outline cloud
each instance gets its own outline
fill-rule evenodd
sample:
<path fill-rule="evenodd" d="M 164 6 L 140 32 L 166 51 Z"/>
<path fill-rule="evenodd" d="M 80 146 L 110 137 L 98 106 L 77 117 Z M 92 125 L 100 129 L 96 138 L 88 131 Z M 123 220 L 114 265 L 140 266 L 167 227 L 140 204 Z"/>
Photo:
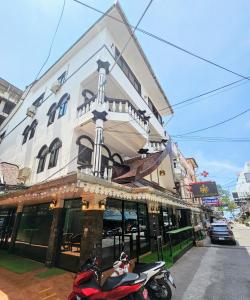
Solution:
<path fill-rule="evenodd" d="M 211 176 L 216 173 L 224 173 L 229 172 L 234 174 L 232 175 L 236 175 L 236 173 L 242 168 L 227 160 L 223 160 L 209 159 L 209 157 L 204 155 L 201 151 L 198 151 L 194 156 L 196 159 L 200 170 L 202 169 L 206 170 L 211 173 Z"/>

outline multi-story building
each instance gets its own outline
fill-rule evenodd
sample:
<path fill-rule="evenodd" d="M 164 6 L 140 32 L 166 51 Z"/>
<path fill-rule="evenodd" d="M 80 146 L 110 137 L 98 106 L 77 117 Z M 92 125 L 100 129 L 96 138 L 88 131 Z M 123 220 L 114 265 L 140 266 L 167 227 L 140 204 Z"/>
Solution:
<path fill-rule="evenodd" d="M 172 108 L 136 38 L 132 38 L 125 51 L 121 51 L 131 35 L 131 29 L 119 5 L 116 4 L 102 17 L 52 66 L 31 87 L 20 107 L 8 124 L 8 130 L 17 126 L 14 132 L 4 138 L 0 146 L 0 156 L 2 161 L 17 165 L 19 170 L 16 180 L 16 185 L 20 184 L 20 191 L 4 194 L 0 198 L 0 206 L 4 208 L 12 228 L 10 247 L 16 252 L 42 261 L 49 265 L 55 265 L 72 270 L 77 270 L 79 263 L 95 252 L 103 258 L 104 266 L 110 266 L 123 247 L 131 256 L 140 255 L 150 250 L 152 246 L 151 236 L 178 225 L 175 214 L 177 208 L 190 209 L 198 209 L 191 203 L 182 199 L 176 192 L 173 174 L 169 137 L 165 130 L 162 117 L 173 113 Z M 19 126 L 18 123 L 27 115 L 28 117 Z M 10 240 L 7 235 L 5 242 Z"/>
<path fill-rule="evenodd" d="M 19 89 L 5 80 L 1 78 L 0 79 L 0 126 L 3 122 L 7 118 L 14 108 L 19 101 L 23 93 L 23 91 Z"/>
<path fill-rule="evenodd" d="M 236 192 L 237 194 L 236 201 L 246 203 L 249 209 L 250 207 L 250 162 L 246 162 L 242 171 L 239 173 L 236 185 Z"/>
<path fill-rule="evenodd" d="M 199 206 L 202 204 L 200 198 L 195 198 L 192 192 L 192 183 L 197 182 L 196 173 L 196 169 L 198 168 L 198 164 L 194 158 L 185 158 L 181 151 L 176 143 L 172 143 L 172 154 L 174 177 L 176 189 L 177 193 L 179 194 L 181 198 L 191 204 Z M 197 225 L 201 220 L 201 212 L 199 208 L 190 210 L 181 208 L 179 210 L 185 220 L 187 218 L 191 220 L 192 224 Z"/>

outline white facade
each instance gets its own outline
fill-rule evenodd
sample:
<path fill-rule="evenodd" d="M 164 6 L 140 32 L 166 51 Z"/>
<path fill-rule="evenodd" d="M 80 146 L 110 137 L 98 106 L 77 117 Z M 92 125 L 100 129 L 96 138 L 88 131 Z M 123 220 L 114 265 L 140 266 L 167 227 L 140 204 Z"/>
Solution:
<path fill-rule="evenodd" d="M 23 93 L 22 91 L 7 81 L 1 78 L 0 79 L 0 126 L 9 115 L 16 105 L 20 99 Z"/>
<path fill-rule="evenodd" d="M 24 100 L 20 101 L 10 118 L 5 121 L 0 128 L 0 134 L 4 131 L 8 132 L 13 128 L 27 115 L 27 110 L 29 116 L 8 136 L 0 143 L 0 159 L 9 163 L 15 163 L 19 168 L 25 184 L 30 185 L 50 179 L 54 179 L 76 171 L 79 165 L 77 157 L 79 152 L 78 138 L 84 135 L 92 139 L 96 144 L 101 143 L 108 147 L 112 155 L 116 153 L 123 159 L 138 156 L 138 149 L 146 148 L 153 152 L 163 145 L 161 141 L 168 138 L 164 130 L 160 117 L 172 113 L 169 103 L 143 53 L 136 39 L 132 39 L 128 47 L 122 56 L 141 86 L 140 92 L 135 87 L 136 83 L 132 84 L 131 73 L 126 75 L 119 64 L 114 67 L 111 73 L 105 74 L 105 68 L 100 67 L 98 71 L 97 61 L 108 62 L 112 67 L 116 58 L 116 49 L 121 50 L 131 34 L 128 24 L 122 24 L 104 16 L 81 37 L 31 88 Z M 58 158 L 55 166 L 49 167 L 54 140 L 59 146 Z M 127 23 L 119 6 L 115 5 L 108 13 Z M 43 148 L 48 150 L 43 171 L 38 172 L 41 152 Z M 106 120 L 93 120 L 94 111 L 107 113 Z M 49 113 L 56 107 L 55 119 L 49 124 Z M 102 87 L 105 97 L 103 104 L 98 102 Z M 98 142 L 98 128 L 103 128 L 103 138 Z M 100 84 L 100 76 L 106 76 L 105 84 Z M 88 90 L 97 96 L 91 99 L 91 94 Z M 102 155 L 105 156 L 105 149 L 101 148 Z M 91 165 L 95 163 L 92 156 Z M 99 150 L 95 148 L 95 155 Z M 83 90 L 86 97 L 82 96 Z M 92 165 L 89 171 L 93 171 Z M 26 141 L 23 140 L 26 134 Z M 64 74 L 65 78 L 60 77 Z"/>
<path fill-rule="evenodd" d="M 250 198 L 250 182 L 247 182 L 245 174 L 248 173 L 250 173 L 250 161 L 248 162 L 246 162 L 243 169 L 239 174 L 237 181 L 236 188 L 236 192 L 238 193 L 238 197 L 241 198 Z"/>

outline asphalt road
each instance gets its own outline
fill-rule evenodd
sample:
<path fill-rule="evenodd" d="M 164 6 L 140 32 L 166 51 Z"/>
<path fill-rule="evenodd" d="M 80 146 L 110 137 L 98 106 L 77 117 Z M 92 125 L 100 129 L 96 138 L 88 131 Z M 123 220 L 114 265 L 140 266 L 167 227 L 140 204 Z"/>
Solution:
<path fill-rule="evenodd" d="M 234 225 L 233 229 L 237 242 L 237 246 L 225 245 L 212 245 L 207 237 L 205 247 L 194 247 L 190 250 L 180 259 L 176 263 L 171 269 L 171 271 L 176 281 L 177 289 L 173 293 L 173 300 L 226 300 L 250 300 L 250 228 L 243 225 Z"/>

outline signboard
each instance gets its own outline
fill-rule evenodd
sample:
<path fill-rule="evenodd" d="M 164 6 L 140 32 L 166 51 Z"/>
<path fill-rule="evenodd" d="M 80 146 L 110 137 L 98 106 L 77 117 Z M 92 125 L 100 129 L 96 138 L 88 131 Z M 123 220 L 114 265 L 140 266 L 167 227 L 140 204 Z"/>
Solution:
<path fill-rule="evenodd" d="M 200 198 L 207 197 L 218 196 L 218 192 L 216 183 L 212 181 L 207 181 L 205 182 L 196 182 L 191 184 L 193 194 L 195 198 Z"/>
<path fill-rule="evenodd" d="M 245 175 L 246 182 L 250 183 L 250 172 L 246 172 L 248 173 L 244 173 L 244 177 Z"/>
<path fill-rule="evenodd" d="M 202 198 L 203 204 L 203 205 L 210 206 L 219 206 L 220 204 L 219 198 L 217 197 L 204 197 Z"/>

